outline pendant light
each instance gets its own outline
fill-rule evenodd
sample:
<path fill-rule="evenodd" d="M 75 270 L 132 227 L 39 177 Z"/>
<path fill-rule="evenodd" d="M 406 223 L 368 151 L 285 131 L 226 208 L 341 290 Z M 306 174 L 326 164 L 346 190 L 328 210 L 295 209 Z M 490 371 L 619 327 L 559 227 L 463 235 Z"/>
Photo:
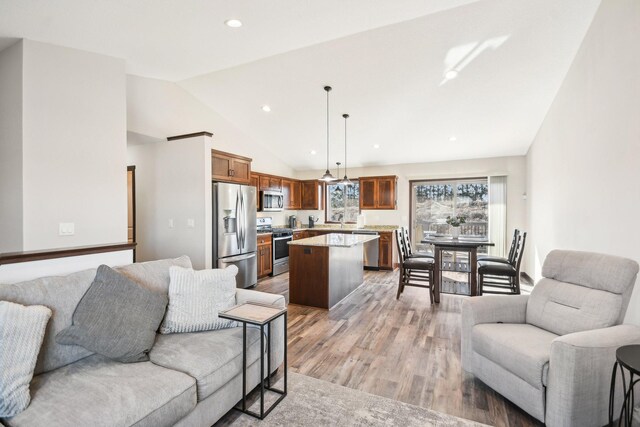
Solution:
<path fill-rule="evenodd" d="M 340 174 L 340 167 L 342 163 L 340 162 L 336 162 L 337 168 L 337 175 L 339 178 Z M 342 189 L 340 185 L 336 185 L 336 189 L 334 191 L 342 193 L 343 190 Z M 342 184 L 342 182 L 338 182 L 335 184 Z"/>
<path fill-rule="evenodd" d="M 326 182 L 331 182 L 336 180 L 330 172 L 329 167 L 329 92 L 333 89 L 329 86 L 325 86 L 324 89 L 327 94 L 327 151 L 326 170 L 324 175 L 320 179 Z"/>
<path fill-rule="evenodd" d="M 353 182 L 348 178 L 347 173 L 347 120 L 350 116 L 348 114 L 344 114 L 342 115 L 345 121 L 345 163 L 344 161 L 345 167 L 345 174 L 343 178 L 340 182 L 343 185 L 348 186 L 352 186 Z"/>

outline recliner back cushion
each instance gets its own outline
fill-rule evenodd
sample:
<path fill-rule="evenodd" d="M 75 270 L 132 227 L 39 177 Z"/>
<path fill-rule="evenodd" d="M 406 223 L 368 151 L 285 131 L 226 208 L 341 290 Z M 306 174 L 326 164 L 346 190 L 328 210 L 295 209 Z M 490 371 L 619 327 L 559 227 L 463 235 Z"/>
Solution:
<path fill-rule="evenodd" d="M 586 287 L 615 293 L 622 294 L 634 285 L 639 269 L 638 263 L 632 260 L 616 256 L 589 252 L 562 250 L 553 250 L 546 256 L 542 270 L 542 277 L 579 285 Z"/>
<path fill-rule="evenodd" d="M 556 334 L 560 335 L 612 326 L 618 324 L 620 312 L 623 308 L 623 295 L 550 279 L 543 278 L 534 287 L 527 303 L 526 322 Z"/>

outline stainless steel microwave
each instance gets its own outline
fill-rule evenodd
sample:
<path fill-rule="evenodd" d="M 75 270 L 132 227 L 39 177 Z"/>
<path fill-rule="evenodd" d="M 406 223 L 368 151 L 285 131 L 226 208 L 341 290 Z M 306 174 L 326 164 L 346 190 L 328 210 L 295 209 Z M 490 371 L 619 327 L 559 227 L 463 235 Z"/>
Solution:
<path fill-rule="evenodd" d="M 261 201 L 260 206 L 260 210 L 266 212 L 283 211 L 284 207 L 284 196 L 282 192 L 272 191 L 261 191 L 260 193 Z"/>

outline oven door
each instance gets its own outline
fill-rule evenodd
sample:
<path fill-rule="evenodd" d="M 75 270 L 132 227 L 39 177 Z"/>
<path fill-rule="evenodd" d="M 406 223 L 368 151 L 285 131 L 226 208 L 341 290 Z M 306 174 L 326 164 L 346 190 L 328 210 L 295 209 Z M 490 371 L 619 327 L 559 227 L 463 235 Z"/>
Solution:
<path fill-rule="evenodd" d="M 284 236 L 280 237 L 273 237 L 273 262 L 274 264 L 288 261 L 289 255 L 289 247 L 288 242 L 292 241 L 292 236 Z"/>

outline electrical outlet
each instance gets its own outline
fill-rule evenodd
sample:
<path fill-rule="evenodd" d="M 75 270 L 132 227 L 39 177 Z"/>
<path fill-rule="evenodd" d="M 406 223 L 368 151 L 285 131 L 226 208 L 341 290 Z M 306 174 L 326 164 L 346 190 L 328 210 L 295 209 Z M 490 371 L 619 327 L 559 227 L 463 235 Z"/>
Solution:
<path fill-rule="evenodd" d="M 75 224 L 73 223 L 59 223 L 59 235 L 62 236 L 70 236 L 75 234 Z"/>
<path fill-rule="evenodd" d="M 175 228 L 174 227 L 174 221 L 173 219 L 169 219 L 168 222 L 168 227 L 171 229 Z"/>
<path fill-rule="evenodd" d="M 195 220 L 190 218 L 191 219 L 187 219 L 187 227 L 190 228 L 195 228 Z"/>

